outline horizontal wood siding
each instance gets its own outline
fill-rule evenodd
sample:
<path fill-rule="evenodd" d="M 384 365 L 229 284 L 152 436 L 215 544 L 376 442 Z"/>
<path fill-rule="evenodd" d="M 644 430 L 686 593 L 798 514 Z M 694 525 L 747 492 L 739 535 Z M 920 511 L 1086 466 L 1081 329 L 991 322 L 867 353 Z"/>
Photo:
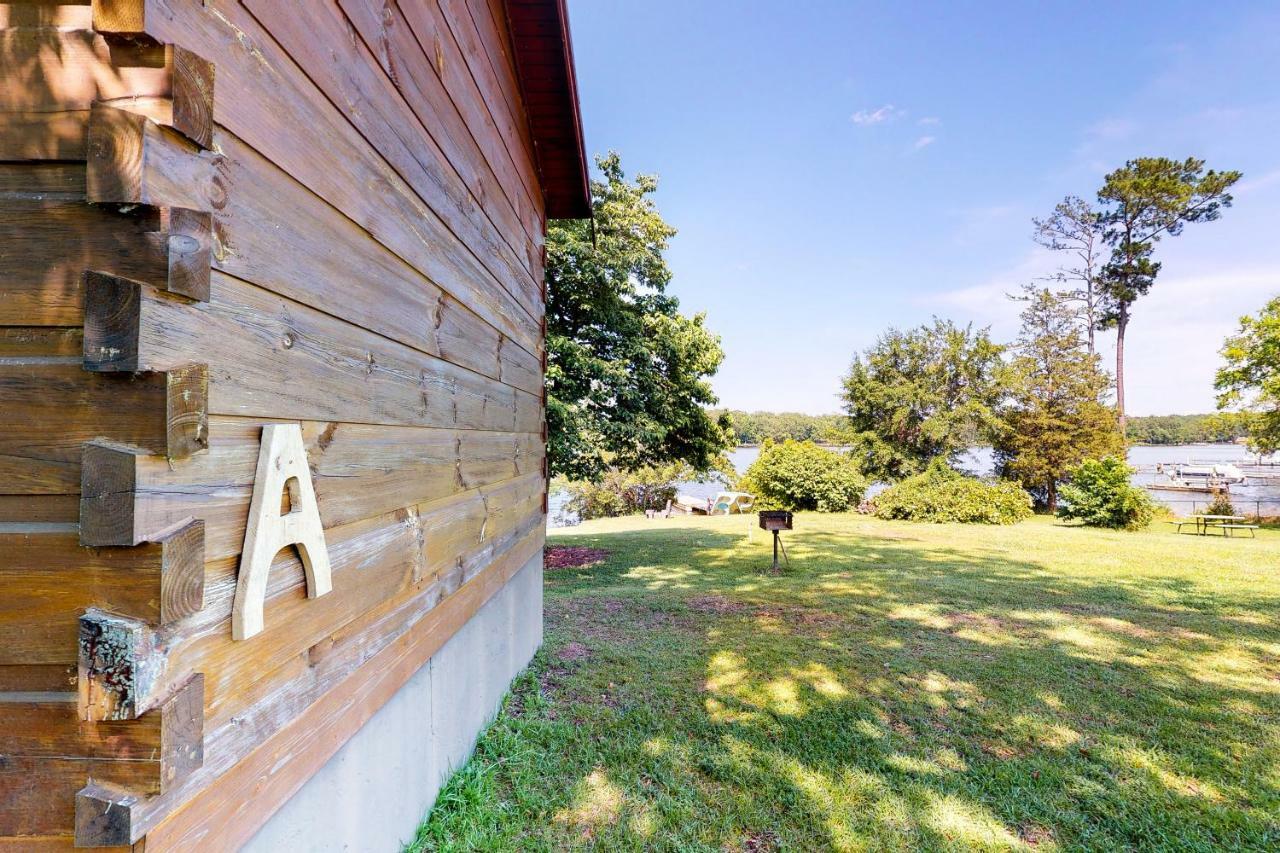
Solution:
<path fill-rule="evenodd" d="M 89 0 L 0 4 L 0 547 L 8 557 L 0 567 L 0 849 L 225 849 L 243 842 L 542 546 L 545 530 L 542 361 L 545 204 L 501 5 L 484 0 Z M 263 633 L 234 642 L 230 618 L 264 424 L 300 423 L 331 562 L 333 591 L 309 600 L 303 566 L 292 547 L 277 554 L 269 576 Z M 90 645 L 112 636 L 129 667 L 128 695 L 104 675 Z"/>

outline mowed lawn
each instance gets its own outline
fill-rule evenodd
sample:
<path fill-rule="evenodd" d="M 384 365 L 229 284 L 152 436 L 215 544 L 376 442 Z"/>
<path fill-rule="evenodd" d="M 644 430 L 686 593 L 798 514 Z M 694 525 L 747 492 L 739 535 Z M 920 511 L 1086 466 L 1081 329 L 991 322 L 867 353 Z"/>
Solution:
<path fill-rule="evenodd" d="M 805 513 L 787 539 L 791 568 L 772 576 L 767 536 L 743 518 L 597 521 L 551 536 L 551 544 L 608 549 L 610 557 L 588 568 L 547 570 L 545 645 L 468 763 L 448 784 L 416 843 L 419 849 L 784 850 L 1051 849 L 1280 850 L 1280 533 L 1262 531 L 1257 539 L 1220 540 L 1156 530 L 1136 534 L 1079 529 L 1041 518 L 1012 527 L 941 526 Z"/>

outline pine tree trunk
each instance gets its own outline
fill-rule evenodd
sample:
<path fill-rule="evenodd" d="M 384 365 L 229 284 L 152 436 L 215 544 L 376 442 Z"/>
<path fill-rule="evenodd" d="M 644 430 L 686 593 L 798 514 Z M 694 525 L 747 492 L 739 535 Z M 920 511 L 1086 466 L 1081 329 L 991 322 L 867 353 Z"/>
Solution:
<path fill-rule="evenodd" d="M 1124 367 L 1125 337 L 1129 318 L 1127 305 L 1122 305 L 1120 309 L 1117 324 L 1116 363 L 1116 405 L 1118 416 L 1118 424 L 1122 436 L 1126 435 L 1125 392 Z"/>
<path fill-rule="evenodd" d="M 1056 513 L 1057 505 L 1057 497 L 1056 480 L 1051 478 L 1047 484 L 1047 494 L 1046 505 L 1048 510 L 1051 514 Z"/>

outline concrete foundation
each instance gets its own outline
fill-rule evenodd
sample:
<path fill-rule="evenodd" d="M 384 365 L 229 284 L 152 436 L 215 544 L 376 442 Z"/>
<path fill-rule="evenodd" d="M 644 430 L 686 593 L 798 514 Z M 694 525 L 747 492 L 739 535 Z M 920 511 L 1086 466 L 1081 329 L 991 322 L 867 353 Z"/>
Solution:
<path fill-rule="evenodd" d="M 252 853 L 324 853 L 331 851 L 381 853 L 401 850 L 429 811 L 443 782 L 471 755 L 478 733 L 493 719 L 513 677 L 527 664 L 542 641 L 542 554 L 530 562 L 455 635 L 270 820 L 243 849 Z"/>

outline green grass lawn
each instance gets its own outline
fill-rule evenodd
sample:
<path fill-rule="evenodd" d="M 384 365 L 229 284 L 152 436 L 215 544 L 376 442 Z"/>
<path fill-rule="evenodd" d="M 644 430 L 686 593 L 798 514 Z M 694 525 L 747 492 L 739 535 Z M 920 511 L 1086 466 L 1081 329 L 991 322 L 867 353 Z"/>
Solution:
<path fill-rule="evenodd" d="M 601 565 L 546 573 L 545 644 L 468 764 L 448 783 L 414 849 L 540 850 L 585 847 L 607 850 L 1120 849 L 1280 849 L 1280 533 L 1263 530 L 1255 541 L 1210 539 L 1158 530 L 1135 534 L 1064 527 L 1042 518 L 1011 527 L 943 526 L 805 514 L 788 537 L 791 570 L 772 576 L 768 538 L 742 518 L 597 521 L 553 536 L 550 544 L 597 547 L 612 553 Z"/>

